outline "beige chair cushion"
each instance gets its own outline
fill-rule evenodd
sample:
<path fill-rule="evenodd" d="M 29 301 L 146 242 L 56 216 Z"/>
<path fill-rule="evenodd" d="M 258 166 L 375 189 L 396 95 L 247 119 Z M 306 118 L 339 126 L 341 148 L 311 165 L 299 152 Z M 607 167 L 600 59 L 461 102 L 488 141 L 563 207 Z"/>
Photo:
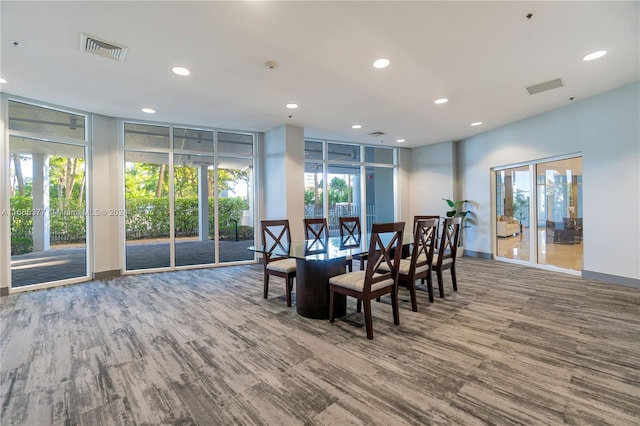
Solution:
<path fill-rule="evenodd" d="M 296 259 L 285 259 L 271 262 L 267 264 L 267 269 L 270 270 L 286 273 L 294 272 L 296 269 Z"/>
<path fill-rule="evenodd" d="M 366 271 L 356 271 L 335 276 L 329 279 L 329 283 L 341 287 L 357 291 L 363 291 Z M 372 284 L 371 290 L 375 291 L 384 287 L 393 286 L 394 282 L 393 279 L 389 279 Z M 382 274 L 374 274 L 374 278 L 378 277 Z"/>
<path fill-rule="evenodd" d="M 453 263 L 453 257 L 443 258 L 443 264 Z M 438 263 L 438 254 L 434 254 L 432 262 L 434 266 L 435 265 Z"/>
<path fill-rule="evenodd" d="M 401 259 L 400 262 L 399 273 L 403 275 L 408 275 L 410 271 L 411 259 Z M 423 272 L 428 270 L 428 265 L 422 265 L 416 269 L 416 274 Z M 389 268 L 386 262 L 383 262 L 379 267 L 380 270 L 389 271 Z M 418 259 L 419 262 L 422 262 L 426 260 L 426 256 L 422 255 Z"/>

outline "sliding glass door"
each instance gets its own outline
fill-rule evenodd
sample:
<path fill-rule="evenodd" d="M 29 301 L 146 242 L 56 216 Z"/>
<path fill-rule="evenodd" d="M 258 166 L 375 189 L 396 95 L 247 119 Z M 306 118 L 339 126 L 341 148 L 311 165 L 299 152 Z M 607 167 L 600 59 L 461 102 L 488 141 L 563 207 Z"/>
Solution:
<path fill-rule="evenodd" d="M 507 167 L 494 170 L 495 189 L 495 257 L 568 270 L 581 271 L 583 267 L 582 162 L 581 156 L 547 161 L 533 162 L 515 167 Z"/>
<path fill-rule="evenodd" d="M 583 229 L 582 188 L 582 162 L 580 157 L 536 164 L 537 205 L 536 209 L 538 228 L 537 254 L 539 264 L 556 266 L 562 268 L 577 270 L 582 270 L 583 260 L 582 233 Z"/>
<path fill-rule="evenodd" d="M 531 178 L 528 166 L 524 166 L 495 171 L 496 189 L 496 216 L 495 220 L 496 238 L 496 256 L 512 259 L 527 261 L 531 260 L 530 251 L 530 223 L 529 219 Z"/>

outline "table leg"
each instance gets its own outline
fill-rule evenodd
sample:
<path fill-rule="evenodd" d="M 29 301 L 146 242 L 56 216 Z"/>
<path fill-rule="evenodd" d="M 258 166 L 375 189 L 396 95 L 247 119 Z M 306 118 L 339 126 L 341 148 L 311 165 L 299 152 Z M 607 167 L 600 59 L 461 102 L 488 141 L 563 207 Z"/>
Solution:
<path fill-rule="evenodd" d="M 345 273 L 346 264 L 346 260 L 344 258 L 327 261 L 309 261 L 301 259 L 296 259 L 296 308 L 299 315 L 306 317 L 316 319 L 328 319 L 329 309 L 329 278 Z M 346 296 L 334 294 L 334 317 L 340 317 L 346 315 Z"/>

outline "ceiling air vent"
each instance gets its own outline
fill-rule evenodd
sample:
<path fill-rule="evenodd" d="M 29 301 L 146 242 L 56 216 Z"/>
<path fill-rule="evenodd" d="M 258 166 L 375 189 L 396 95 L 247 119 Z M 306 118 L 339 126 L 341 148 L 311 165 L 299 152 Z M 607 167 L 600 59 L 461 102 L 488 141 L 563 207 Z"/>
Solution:
<path fill-rule="evenodd" d="M 125 58 L 128 48 L 109 42 L 104 41 L 83 33 L 81 33 L 81 50 L 90 53 L 123 62 Z"/>
<path fill-rule="evenodd" d="M 385 135 L 385 133 L 381 131 L 378 131 L 370 133 L 368 135 L 376 137 L 383 136 Z"/>
<path fill-rule="evenodd" d="M 563 82 L 561 78 L 557 78 L 552 80 L 541 83 L 528 86 L 525 87 L 526 91 L 531 95 L 559 88 L 564 86 Z"/>

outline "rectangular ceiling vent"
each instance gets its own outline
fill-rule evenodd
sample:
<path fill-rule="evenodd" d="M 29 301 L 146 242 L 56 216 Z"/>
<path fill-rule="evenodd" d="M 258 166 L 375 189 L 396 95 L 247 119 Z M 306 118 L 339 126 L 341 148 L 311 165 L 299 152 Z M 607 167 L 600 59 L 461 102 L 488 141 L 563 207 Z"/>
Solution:
<path fill-rule="evenodd" d="M 559 88 L 564 86 L 563 82 L 561 78 L 557 78 L 552 80 L 541 83 L 528 86 L 525 87 L 526 91 L 531 95 Z"/>
<path fill-rule="evenodd" d="M 82 33 L 81 34 L 81 51 L 83 51 L 119 61 L 120 62 L 124 61 L 128 48 L 109 42 L 104 41 L 92 36 Z"/>
<path fill-rule="evenodd" d="M 383 136 L 385 135 L 385 133 L 381 131 L 378 131 L 370 133 L 368 135 L 376 137 Z"/>

